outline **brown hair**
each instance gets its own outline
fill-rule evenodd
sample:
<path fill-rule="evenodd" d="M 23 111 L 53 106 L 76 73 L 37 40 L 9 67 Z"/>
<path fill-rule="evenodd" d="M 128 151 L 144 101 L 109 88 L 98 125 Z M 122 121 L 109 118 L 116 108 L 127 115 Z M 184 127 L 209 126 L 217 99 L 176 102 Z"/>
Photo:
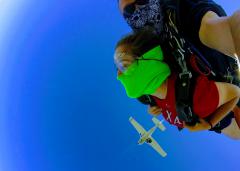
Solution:
<path fill-rule="evenodd" d="M 142 55 L 151 49 L 157 46 L 158 45 L 160 45 L 160 40 L 158 35 L 154 33 L 153 29 L 149 27 L 147 27 L 145 28 L 140 30 L 136 32 L 130 34 L 124 37 L 116 44 L 116 48 L 118 48 L 120 46 L 126 46 L 128 50 L 129 49 L 128 53 L 132 54 L 134 56 L 140 56 Z"/>

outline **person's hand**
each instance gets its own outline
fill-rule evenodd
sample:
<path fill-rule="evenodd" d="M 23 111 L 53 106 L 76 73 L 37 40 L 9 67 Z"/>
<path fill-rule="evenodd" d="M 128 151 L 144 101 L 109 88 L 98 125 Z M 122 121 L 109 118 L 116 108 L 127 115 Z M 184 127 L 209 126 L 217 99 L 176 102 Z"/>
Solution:
<path fill-rule="evenodd" d="M 184 128 L 186 128 L 193 132 L 198 131 L 207 130 L 211 129 L 211 126 L 208 122 L 203 119 L 199 118 L 199 123 L 197 123 L 193 126 L 191 126 L 187 125 L 184 121 Z"/>
<path fill-rule="evenodd" d="M 160 114 L 161 114 L 162 111 L 160 107 L 156 106 L 150 106 L 149 104 L 148 109 L 148 113 L 149 113 L 156 116 Z"/>

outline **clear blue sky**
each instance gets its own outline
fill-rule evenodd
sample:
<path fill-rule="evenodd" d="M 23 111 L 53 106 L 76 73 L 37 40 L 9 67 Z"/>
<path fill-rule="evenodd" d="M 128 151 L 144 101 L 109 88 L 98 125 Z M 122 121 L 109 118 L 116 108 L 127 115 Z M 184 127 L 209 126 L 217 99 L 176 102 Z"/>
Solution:
<path fill-rule="evenodd" d="M 213 170 L 224 171 L 228 170 L 239 171 L 240 147 L 240 142 L 228 139 L 223 136 L 208 132 L 190 133 L 186 131 L 178 132 L 176 128 L 172 127 L 166 123 L 167 129 L 166 133 L 156 132 L 154 137 L 168 153 L 167 158 L 161 158 L 156 152 L 146 145 L 137 146 L 138 135 L 128 121 L 129 116 L 135 117 L 145 128 L 149 128 L 153 125 L 145 107 L 134 100 L 127 98 L 122 87 L 116 79 L 116 73 L 112 59 L 115 43 L 130 30 L 118 12 L 116 1 L 104 0 L 100 1 L 82 0 L 44 0 L 40 1 L 32 0 L 0 0 L 0 89 L 1 93 L 0 100 L 0 171 L 101 171 L 134 171 L 154 170 L 173 171 L 177 170 L 184 171 L 208 171 Z M 232 0 L 217 0 L 229 14 L 240 7 L 240 1 Z"/>

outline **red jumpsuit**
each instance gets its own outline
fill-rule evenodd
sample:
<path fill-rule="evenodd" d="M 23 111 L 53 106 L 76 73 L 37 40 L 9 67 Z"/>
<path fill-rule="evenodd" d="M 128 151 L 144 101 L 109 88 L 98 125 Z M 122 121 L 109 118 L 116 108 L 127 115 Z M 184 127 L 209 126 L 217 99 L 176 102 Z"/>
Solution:
<path fill-rule="evenodd" d="M 218 90 L 214 81 L 208 80 L 208 78 L 204 76 L 199 76 L 196 81 L 193 97 L 193 112 L 201 118 L 205 118 L 211 114 L 217 109 L 219 101 L 219 95 Z M 156 97 L 153 97 L 157 104 L 162 110 L 163 117 L 171 124 L 175 125 L 178 127 L 182 128 L 183 124 L 179 119 L 176 112 L 176 107 L 175 90 L 176 74 L 172 74 L 168 79 L 167 90 L 167 94 L 165 99 L 160 99 Z"/>

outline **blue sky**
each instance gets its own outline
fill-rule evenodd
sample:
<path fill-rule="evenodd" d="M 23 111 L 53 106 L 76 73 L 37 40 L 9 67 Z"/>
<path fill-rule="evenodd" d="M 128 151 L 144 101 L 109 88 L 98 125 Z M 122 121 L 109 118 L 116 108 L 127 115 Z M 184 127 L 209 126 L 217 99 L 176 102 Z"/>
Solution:
<path fill-rule="evenodd" d="M 1 80 L 0 85 L 1 91 L 0 102 L 0 170 L 7 171 L 86 171 L 157 170 L 171 171 L 178 170 L 214 170 L 223 171 L 227 170 L 238 171 L 240 155 L 240 143 L 210 132 L 203 132 L 191 133 L 186 130 L 181 132 L 166 123 L 167 131 L 163 133 L 157 131 L 153 136 L 168 153 L 167 158 L 161 158 L 156 152 L 146 145 L 137 146 L 138 135 L 128 121 L 129 116 L 133 116 L 147 129 L 152 126 L 151 117 L 146 111 L 146 107 L 134 100 L 128 99 L 121 85 L 116 79 L 116 72 L 112 60 L 115 43 L 130 30 L 120 15 L 115 1 L 111 3 L 107 0 L 97 1 L 83 0 L 79 1 L 69 0 L 36 1 L 16 0 L 0 0 L 0 76 Z M 240 1 L 230 0 L 217 0 L 229 14 L 240 7 Z"/>

